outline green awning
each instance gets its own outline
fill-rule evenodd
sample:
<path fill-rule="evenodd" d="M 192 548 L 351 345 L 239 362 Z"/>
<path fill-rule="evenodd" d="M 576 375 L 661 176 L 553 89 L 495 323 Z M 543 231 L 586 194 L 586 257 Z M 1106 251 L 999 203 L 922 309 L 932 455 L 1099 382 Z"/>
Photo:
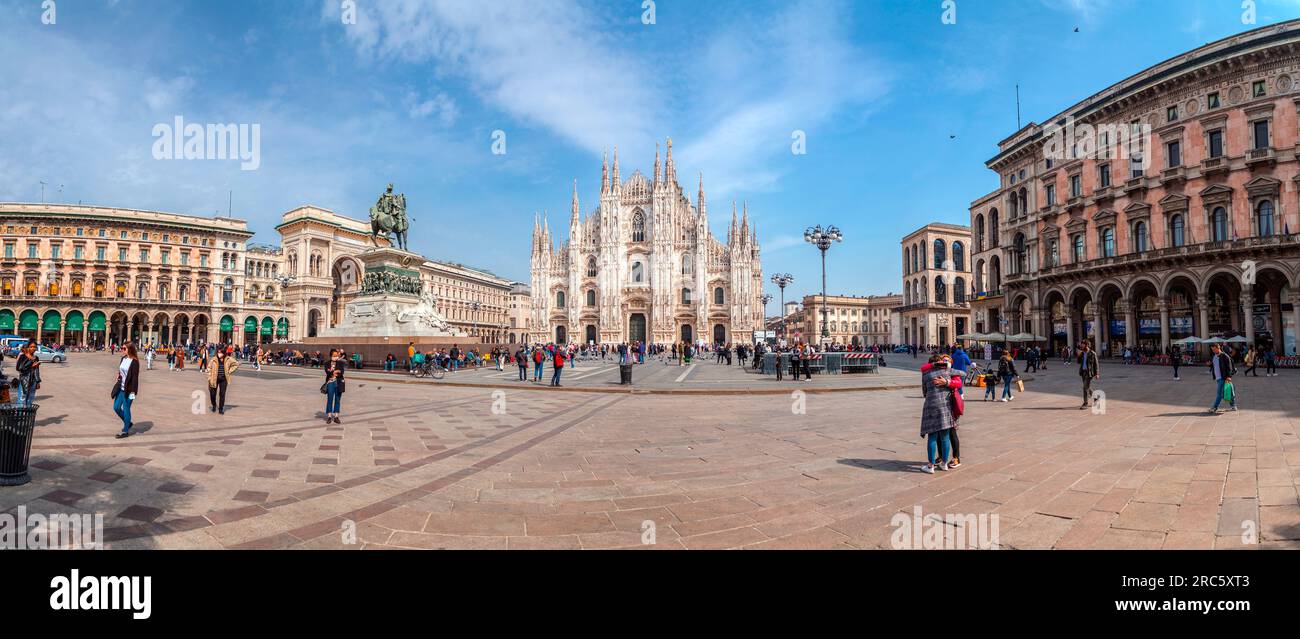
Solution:
<path fill-rule="evenodd" d="M 62 317 L 56 311 L 48 311 L 43 318 L 42 327 L 42 331 L 50 331 L 57 332 L 60 328 L 62 324 Z"/>
<path fill-rule="evenodd" d="M 69 331 L 82 331 L 85 325 L 82 313 L 74 310 L 69 313 L 66 319 L 65 328 Z"/>
<path fill-rule="evenodd" d="M 288 319 L 282 317 L 277 324 L 276 334 L 279 336 L 287 336 L 289 327 Z"/>
<path fill-rule="evenodd" d="M 106 331 L 106 317 L 102 312 L 96 311 L 90 315 L 89 330 L 92 331 Z"/>
<path fill-rule="evenodd" d="M 261 335 L 271 335 L 274 330 L 274 324 L 271 318 L 267 317 L 262 320 L 261 327 Z"/>
<path fill-rule="evenodd" d="M 233 330 L 234 322 L 233 318 L 228 315 L 222 317 L 220 321 L 220 331 L 229 331 Z"/>
<path fill-rule="evenodd" d="M 244 326 L 244 332 L 249 333 L 253 333 L 257 332 L 258 326 L 257 321 L 254 317 L 250 317 L 245 319 Z"/>
<path fill-rule="evenodd" d="M 15 322 L 15 316 L 13 311 L 5 309 L 0 311 L 0 330 L 10 331 L 14 330 Z"/>
<path fill-rule="evenodd" d="M 35 311 L 27 310 L 22 313 L 20 317 L 19 326 L 19 330 L 37 330 L 39 323 L 39 319 Z"/>

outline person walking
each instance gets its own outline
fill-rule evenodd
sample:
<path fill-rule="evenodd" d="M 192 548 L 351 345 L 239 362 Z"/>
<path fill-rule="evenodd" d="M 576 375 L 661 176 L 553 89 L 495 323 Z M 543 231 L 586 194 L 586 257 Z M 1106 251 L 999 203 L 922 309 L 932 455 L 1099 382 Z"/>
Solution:
<path fill-rule="evenodd" d="M 1091 386 L 1093 381 L 1100 378 L 1099 369 L 1099 364 L 1096 354 L 1090 350 L 1089 341 L 1085 340 L 1080 343 L 1079 352 L 1079 372 L 1082 383 L 1083 402 L 1079 408 L 1084 409 L 1089 408 L 1092 397 L 1092 390 Z"/>
<path fill-rule="evenodd" d="M 40 384 L 40 377 L 39 368 L 41 363 L 36 354 L 37 347 L 34 341 L 29 341 L 21 347 L 21 351 L 14 366 L 19 374 L 18 383 L 18 403 L 24 406 L 32 406 L 35 394 Z"/>
<path fill-rule="evenodd" d="M 1256 347 L 1251 346 L 1244 357 L 1243 362 L 1247 367 L 1243 375 L 1244 376 L 1252 375 L 1258 378 L 1257 368 L 1259 357 Z"/>
<path fill-rule="evenodd" d="M 515 353 L 514 356 L 519 372 L 519 381 L 527 381 L 527 377 L 528 359 L 523 346 L 520 346 Z"/>
<path fill-rule="evenodd" d="M 324 364 L 325 382 L 321 390 L 326 394 L 325 423 L 341 423 L 338 415 L 341 411 L 341 396 L 345 390 L 345 371 L 347 367 L 347 362 L 340 350 L 330 349 L 330 359 Z"/>
<path fill-rule="evenodd" d="M 565 360 L 565 351 L 561 348 L 557 348 L 554 353 L 552 362 L 553 366 L 553 375 L 550 385 L 556 387 L 561 387 L 560 380 L 561 374 L 564 368 Z"/>
<path fill-rule="evenodd" d="M 1176 345 L 1170 346 L 1170 362 L 1173 369 L 1174 381 L 1180 381 L 1179 369 L 1181 365 L 1181 349 Z"/>
<path fill-rule="evenodd" d="M 238 361 L 234 358 L 227 356 L 224 352 L 220 352 L 208 374 L 208 380 L 210 404 L 210 411 L 224 415 L 224 404 L 228 386 L 232 375 L 239 367 Z"/>
<path fill-rule="evenodd" d="M 540 383 L 542 376 L 546 355 L 544 351 L 541 347 L 535 347 L 534 349 L 532 358 L 534 363 L 534 374 L 533 381 L 536 383 Z"/>
<path fill-rule="evenodd" d="M 123 429 L 114 437 L 122 439 L 130 436 L 133 424 L 131 410 L 133 402 L 137 396 L 140 367 L 138 351 L 134 343 L 127 343 L 124 349 L 124 353 L 119 363 L 117 381 L 112 394 L 114 401 L 114 411 L 122 421 Z"/>
<path fill-rule="evenodd" d="M 1011 391 L 1011 383 L 1017 375 L 1014 359 L 1013 361 L 1010 351 L 1004 351 L 998 363 L 998 371 L 999 377 L 1003 384 L 1003 391 L 1001 396 L 998 401 L 1005 402 L 1014 401 L 1014 396 Z"/>
<path fill-rule="evenodd" d="M 959 345 L 953 349 L 951 368 L 955 374 L 964 378 L 972 363 L 970 357 L 962 347 Z M 963 389 L 959 387 L 958 392 L 964 396 Z"/>
<path fill-rule="evenodd" d="M 1231 383 L 1232 377 L 1236 372 L 1234 365 L 1230 356 L 1223 352 L 1220 344 L 1211 344 L 1212 355 L 1209 368 L 1212 376 L 1216 383 L 1216 393 L 1214 402 L 1208 413 L 1216 414 L 1221 403 L 1225 398 L 1225 386 Z M 1236 412 L 1237 408 L 1236 397 L 1233 395 L 1228 398 L 1231 410 Z"/>
<path fill-rule="evenodd" d="M 1270 346 L 1266 351 L 1264 355 L 1266 370 L 1266 377 L 1272 377 L 1277 376 L 1276 355 L 1274 348 Z"/>
<path fill-rule="evenodd" d="M 943 355 L 932 355 L 929 360 L 930 368 L 922 373 L 923 404 L 920 431 L 920 437 L 927 439 L 927 460 L 921 471 L 932 475 L 936 468 L 947 471 L 950 467 L 948 462 L 950 451 L 950 431 L 956 427 L 958 417 L 956 413 L 954 391 L 962 386 L 961 378 L 954 375 L 949 367 L 951 359 Z"/>

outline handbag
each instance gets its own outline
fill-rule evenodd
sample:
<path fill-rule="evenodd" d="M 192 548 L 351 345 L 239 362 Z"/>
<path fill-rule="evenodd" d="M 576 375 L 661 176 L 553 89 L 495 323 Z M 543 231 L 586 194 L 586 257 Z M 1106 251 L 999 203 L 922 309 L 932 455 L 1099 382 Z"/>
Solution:
<path fill-rule="evenodd" d="M 115 399 L 119 395 L 121 391 L 121 387 L 120 380 L 115 380 L 112 388 L 110 394 L 110 398 Z"/>
<path fill-rule="evenodd" d="M 964 399 L 961 394 L 957 392 L 952 392 L 953 404 L 953 415 L 957 418 L 961 417 L 964 413 Z"/>
<path fill-rule="evenodd" d="M 320 392 L 323 394 L 327 394 L 327 387 L 328 381 L 327 383 L 323 383 L 321 387 L 320 388 Z"/>

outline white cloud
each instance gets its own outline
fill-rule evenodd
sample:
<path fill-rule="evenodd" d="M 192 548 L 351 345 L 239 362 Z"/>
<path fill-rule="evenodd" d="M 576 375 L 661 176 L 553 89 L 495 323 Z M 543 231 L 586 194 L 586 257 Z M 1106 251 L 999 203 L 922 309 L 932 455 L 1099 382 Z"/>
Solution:
<path fill-rule="evenodd" d="M 422 99 L 416 91 L 408 91 L 406 98 L 406 103 L 410 117 L 414 119 L 421 119 L 433 116 L 444 126 L 449 126 L 455 122 L 459 114 L 457 106 L 454 100 L 444 93 L 439 93 L 431 98 Z"/>
<path fill-rule="evenodd" d="M 435 73 L 462 76 L 491 108 L 502 111 L 524 125 L 543 127 L 593 154 L 618 145 L 626 177 L 634 167 L 648 172 L 654 141 L 674 135 L 679 173 L 689 190 L 695 171 L 704 170 L 709 191 L 724 196 L 773 187 L 791 166 L 791 132 L 798 128 L 815 137 L 832 116 L 880 94 L 888 83 L 882 66 L 850 43 L 847 4 L 830 0 L 799 0 L 775 15 L 756 19 L 737 15 L 703 36 L 641 56 L 623 39 L 610 35 L 620 29 L 577 3 L 553 10 L 528 2 L 464 2 L 460 0 L 395 0 L 363 6 L 356 25 L 340 25 L 338 2 L 324 0 L 325 23 L 336 25 L 363 58 L 435 64 Z M 436 107 L 419 103 L 411 110 L 414 118 Z"/>
<path fill-rule="evenodd" d="M 337 25 L 361 55 L 380 60 L 436 63 L 439 72 L 463 77 L 488 104 L 525 124 L 544 127 L 594 153 L 623 140 L 652 140 L 658 128 L 654 111 L 656 99 L 639 61 L 627 57 L 611 39 L 602 35 L 611 25 L 600 23 L 596 17 L 577 4 L 554 10 L 521 0 L 502 2 L 465 2 L 461 0 L 394 0 L 358 6 L 357 25 L 339 24 L 339 3 L 325 0 L 322 8 L 327 22 Z"/>

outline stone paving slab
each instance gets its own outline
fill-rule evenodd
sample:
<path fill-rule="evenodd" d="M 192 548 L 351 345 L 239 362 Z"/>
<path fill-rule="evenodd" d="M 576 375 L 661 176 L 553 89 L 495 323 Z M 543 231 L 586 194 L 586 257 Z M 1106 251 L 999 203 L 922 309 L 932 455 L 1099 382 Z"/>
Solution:
<path fill-rule="evenodd" d="M 615 548 L 893 548 L 898 515 L 996 515 L 1003 548 L 1285 548 L 1300 545 L 1300 399 L 1294 394 L 1297 373 L 1240 381 L 1248 400 L 1241 411 L 1209 416 L 1204 410 L 1214 386 L 1185 368 L 1181 383 L 1168 378 L 1167 369 L 1103 364 L 1104 414 L 1077 409 L 1077 377 L 1066 367 L 1027 376 L 1029 387 L 1012 402 L 982 402 L 979 389 L 969 389 L 961 433 L 963 467 L 929 476 L 918 471 L 925 449 L 919 436 L 920 390 L 906 360 L 890 371 L 899 388 L 801 395 L 805 381 L 774 394 L 693 395 L 526 391 L 353 376 L 345 393 L 342 424 L 325 424 L 317 371 L 239 372 L 231 382 L 226 415 L 207 414 L 203 378 L 196 372 L 144 371 L 135 411 L 137 434 L 122 441 L 111 437 L 120 428 L 104 389 L 114 376 L 114 358 L 89 354 L 45 371 L 32 457 L 32 483 L 0 490 L 0 511 L 104 514 L 109 548 L 562 549 Z"/>

